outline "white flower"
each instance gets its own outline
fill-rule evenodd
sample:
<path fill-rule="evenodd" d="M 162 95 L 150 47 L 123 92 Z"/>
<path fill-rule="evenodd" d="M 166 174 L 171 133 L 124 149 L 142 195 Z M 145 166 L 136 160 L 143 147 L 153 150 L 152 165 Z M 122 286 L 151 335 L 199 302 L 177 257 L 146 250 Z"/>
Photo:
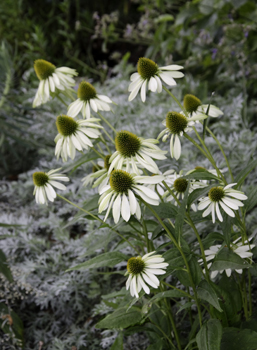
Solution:
<path fill-rule="evenodd" d="M 245 196 L 243 192 L 230 188 L 237 184 L 235 183 L 224 186 L 226 187 L 219 186 L 211 188 L 208 194 L 208 197 L 201 198 L 197 209 L 201 210 L 208 208 L 204 211 L 202 216 L 205 217 L 211 213 L 212 215 L 212 220 L 215 224 L 215 211 L 220 222 L 224 220 L 221 214 L 219 205 L 230 217 L 235 217 L 233 210 L 237 210 L 244 205 L 240 200 L 246 200 L 248 196 Z"/>
<path fill-rule="evenodd" d="M 35 195 L 36 203 L 41 204 L 46 204 L 47 206 L 47 199 L 52 202 L 53 202 L 56 197 L 56 193 L 53 187 L 55 187 L 61 190 L 65 190 L 67 186 L 65 186 L 58 181 L 58 180 L 63 181 L 69 181 L 68 177 L 62 174 L 56 172 L 60 170 L 62 168 L 57 168 L 59 169 L 52 170 L 46 173 L 44 172 L 37 172 L 33 173 L 33 181 L 35 186 L 33 194 Z"/>
<path fill-rule="evenodd" d="M 165 181 L 167 185 L 171 187 L 174 181 L 173 179 L 174 177 L 174 172 L 176 172 L 172 169 L 171 169 L 169 170 L 168 170 L 163 173 L 160 171 L 159 170 L 159 174 L 164 176 L 164 181 Z M 157 183 L 159 184 L 152 184 L 147 187 L 151 188 L 149 189 L 156 190 L 159 195 L 162 196 L 163 196 L 166 191 L 166 190 L 165 186 L 161 183 Z"/>
<path fill-rule="evenodd" d="M 186 191 L 189 182 L 189 194 L 193 192 L 196 188 L 197 189 L 205 187 L 207 185 L 199 181 L 193 180 L 188 180 L 184 178 L 183 179 L 182 173 L 183 175 L 183 171 L 180 171 L 178 175 L 175 171 L 175 173 L 169 177 L 170 184 L 169 185 L 174 194 L 180 202 L 184 199 L 184 195 Z M 175 201 L 174 205 L 178 206 L 177 202 L 172 195 L 169 195 L 169 191 L 166 191 L 163 196 L 164 199 L 166 197 L 167 202 L 168 201 Z M 197 209 L 196 205 L 192 202 L 191 207 L 195 212 Z"/>
<path fill-rule="evenodd" d="M 155 62 L 150 59 L 146 58 L 140 58 L 137 65 L 138 73 L 133 73 L 130 78 L 132 82 L 129 86 L 129 90 L 131 93 L 128 99 L 131 102 L 136 96 L 141 88 L 141 98 L 144 103 L 146 99 L 146 95 L 147 83 L 148 85 L 148 90 L 160 93 L 162 90 L 162 79 L 168 86 L 175 86 L 176 84 L 174 78 L 181 78 L 185 75 L 178 70 L 183 69 L 183 67 L 178 65 L 171 65 L 163 67 L 159 67 Z"/>
<path fill-rule="evenodd" d="M 165 274 L 165 270 L 169 264 L 164 262 L 164 258 L 160 255 L 152 255 L 156 252 L 154 250 L 153 252 L 146 254 L 142 257 L 138 256 L 139 257 L 133 257 L 128 260 L 127 267 L 127 274 L 130 274 L 126 283 L 126 290 L 130 289 L 130 293 L 132 297 L 139 298 L 139 294 L 142 288 L 147 294 L 150 294 L 150 288 L 147 286 L 149 285 L 154 288 L 158 288 L 159 284 L 160 284 L 159 280 L 155 275 L 161 275 Z"/>
<path fill-rule="evenodd" d="M 55 139 L 56 144 L 55 153 L 58 159 L 60 155 L 65 163 L 68 157 L 75 159 L 76 150 L 81 151 L 84 149 L 88 149 L 88 147 L 94 147 L 90 139 L 91 138 L 95 139 L 99 137 L 101 133 L 97 128 L 103 128 L 95 123 L 101 119 L 92 118 L 85 120 L 80 120 L 76 121 L 72 118 L 65 115 L 61 115 L 57 117 L 56 125 L 59 132 Z"/>
<path fill-rule="evenodd" d="M 223 113 L 219 108 L 215 107 L 217 106 L 207 104 L 203 105 L 199 99 L 193 95 L 189 94 L 186 94 L 184 98 L 184 106 L 187 112 L 191 114 L 192 117 L 200 113 L 201 114 L 206 114 L 208 110 L 208 116 L 214 117 L 218 117 L 224 114 Z"/>
<path fill-rule="evenodd" d="M 152 190 L 141 184 L 155 184 L 163 180 L 165 178 L 161 175 L 151 176 L 139 176 L 135 174 L 130 174 L 123 170 L 113 170 L 110 176 L 110 184 L 101 189 L 99 201 L 99 213 L 107 209 L 104 221 L 106 220 L 112 207 L 112 212 L 115 224 L 119 222 L 120 214 L 125 221 L 129 221 L 131 215 L 136 215 L 139 220 L 141 217 L 141 209 L 135 194 L 142 198 L 146 202 L 152 205 L 159 205 L 159 196 Z"/>
<path fill-rule="evenodd" d="M 79 86 L 77 94 L 78 99 L 70 104 L 68 110 L 67 115 L 74 118 L 82 111 L 83 118 L 90 118 L 91 114 L 90 113 L 90 106 L 94 112 L 101 111 L 111 111 L 110 103 L 113 103 L 111 99 L 104 95 L 98 95 L 94 87 L 89 83 L 85 81 L 82 81 Z"/>
<path fill-rule="evenodd" d="M 75 80 L 72 78 L 78 74 L 75 69 L 72 69 L 67 67 L 63 67 L 57 68 L 49 62 L 41 59 L 34 61 L 34 68 L 37 75 L 40 81 L 38 89 L 35 97 L 33 103 L 33 107 L 36 107 L 47 102 L 47 101 L 51 99 L 51 94 L 53 97 L 55 93 L 59 93 L 61 91 L 66 94 L 75 84 Z"/>
<path fill-rule="evenodd" d="M 162 137 L 162 141 L 166 141 L 169 136 L 172 135 L 170 141 L 170 153 L 172 158 L 179 159 L 181 154 L 181 148 L 180 137 L 186 132 L 191 131 L 190 126 L 193 126 L 196 120 L 204 120 L 208 116 L 203 114 L 198 114 L 192 118 L 188 118 L 181 113 L 175 112 L 168 112 L 166 118 L 162 123 L 166 128 L 158 135 L 157 139 Z"/>
<path fill-rule="evenodd" d="M 148 170 L 153 173 L 159 173 L 158 167 L 153 158 L 160 160 L 166 159 L 165 153 L 168 153 L 165 151 L 163 151 L 155 144 L 159 142 L 154 139 L 145 139 L 137 137 L 136 135 L 128 131 L 121 131 L 116 134 L 115 140 L 116 152 L 111 156 L 110 160 L 109 175 L 113 169 L 122 169 L 125 165 L 127 173 L 128 172 L 139 174 L 139 170 L 138 165 Z"/>
<path fill-rule="evenodd" d="M 255 247 L 255 245 L 254 244 L 238 242 L 241 238 L 241 237 L 237 238 L 232 244 L 231 242 L 230 249 L 231 249 L 238 255 L 242 258 L 245 259 L 250 259 L 252 256 L 254 254 L 249 251 Z M 212 246 L 204 252 L 206 257 L 206 261 L 209 261 L 214 259 L 217 254 L 223 247 L 222 245 L 214 245 L 216 246 Z M 224 270 L 214 270 L 216 271 L 211 271 L 211 278 L 215 278 L 216 277 L 218 273 L 222 274 Z M 232 271 L 229 267 L 229 269 L 225 269 L 226 275 L 230 278 Z M 243 270 L 241 269 L 235 269 L 235 271 L 241 274 L 242 274 Z M 207 264 L 208 269 L 210 269 L 212 262 L 211 262 Z M 203 259 L 200 259 L 197 261 L 203 264 Z M 252 237 L 248 239 L 248 243 L 249 242 L 254 238 Z M 205 269 L 203 271 L 205 274 Z"/>

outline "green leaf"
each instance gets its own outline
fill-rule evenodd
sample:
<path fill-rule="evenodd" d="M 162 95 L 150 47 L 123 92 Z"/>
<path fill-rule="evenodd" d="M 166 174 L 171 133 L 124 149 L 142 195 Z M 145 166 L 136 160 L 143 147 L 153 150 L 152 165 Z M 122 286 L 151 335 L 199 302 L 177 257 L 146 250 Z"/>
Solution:
<path fill-rule="evenodd" d="M 23 332 L 23 325 L 21 320 L 17 314 L 12 310 L 7 307 L 4 303 L 0 303 L 0 315 L 2 315 L 2 317 L 0 317 L 0 329 L 2 329 L 5 334 L 9 334 L 11 337 L 14 332 L 14 334 L 16 339 L 19 340 L 21 346 L 23 347 L 24 343 Z M 9 325 L 9 322 L 5 322 L 10 319 L 13 325 Z"/>
<path fill-rule="evenodd" d="M 188 302 L 182 305 L 176 313 L 177 314 L 186 309 L 191 308 L 192 305 L 193 307 L 194 303 L 195 302 L 190 302 L 192 301 Z"/>
<path fill-rule="evenodd" d="M 199 298 L 206 301 L 215 307 L 218 311 L 223 312 L 223 311 L 220 306 L 217 295 L 211 285 L 206 280 L 202 280 L 199 285 L 198 289 L 197 290 L 197 294 Z"/>
<path fill-rule="evenodd" d="M 153 297 L 149 300 L 149 303 L 154 301 L 163 299 L 164 298 L 178 298 L 185 297 L 185 295 L 184 293 L 177 290 L 171 290 L 167 291 L 158 293 Z"/>
<path fill-rule="evenodd" d="M 163 219 L 168 218 L 176 218 L 178 211 L 177 207 L 174 205 L 170 203 L 161 203 L 157 206 L 151 206 L 156 213 Z M 146 210 L 147 215 L 153 215 L 149 209 Z"/>
<path fill-rule="evenodd" d="M 71 269 L 66 270 L 66 272 L 76 270 L 84 270 L 90 268 L 108 267 L 112 267 L 121 262 L 124 261 L 128 260 L 129 258 L 128 256 L 119 252 L 109 252 L 102 254 L 80 264 L 70 268 Z"/>
<path fill-rule="evenodd" d="M 9 228 L 21 227 L 25 225 L 11 224 L 0 223 L 0 227 Z"/>
<path fill-rule="evenodd" d="M 237 189 L 240 188 L 240 187 L 243 183 L 248 174 L 257 166 L 257 159 L 250 163 L 248 162 L 242 166 L 242 169 L 237 176 L 234 182 L 238 184 L 233 188 Z"/>
<path fill-rule="evenodd" d="M 165 22 L 169 21 L 173 21 L 174 19 L 174 17 L 172 15 L 168 14 L 165 14 L 161 15 L 154 19 L 154 22 L 157 23 Z"/>
<path fill-rule="evenodd" d="M 221 343 L 221 350 L 256 350 L 257 346 L 257 332 L 254 331 L 249 329 L 240 329 L 234 328 L 230 327 L 232 328 L 226 328 L 224 329 Z"/>
<path fill-rule="evenodd" d="M 220 350 L 220 346 L 222 335 L 222 327 L 220 321 L 216 319 L 210 319 L 202 326 L 196 337 L 196 340 L 199 350 Z"/>
<path fill-rule="evenodd" d="M 6 257 L 2 250 L 0 250 L 0 273 L 1 273 L 7 278 L 9 282 L 13 282 L 13 279 L 11 271 L 7 263 Z"/>
<path fill-rule="evenodd" d="M 224 221 L 220 223 L 220 225 L 222 229 L 224 237 L 225 243 L 226 241 L 227 246 L 230 246 L 231 237 L 231 233 L 232 219 L 230 216 L 226 215 L 224 215 Z"/>
<path fill-rule="evenodd" d="M 127 294 L 126 288 L 124 286 L 122 289 L 116 292 L 114 292 L 104 295 L 102 295 L 102 299 L 111 299 L 116 297 L 123 296 Z"/>
<path fill-rule="evenodd" d="M 141 318 L 142 320 L 142 315 L 139 309 L 135 307 L 130 308 L 126 313 L 127 308 L 126 307 L 122 307 L 122 308 L 116 310 L 112 313 L 96 324 L 95 328 L 102 329 L 104 328 L 111 329 L 115 328 L 120 329 L 126 328 L 140 322 Z"/>
<path fill-rule="evenodd" d="M 184 177 L 188 179 L 201 180 L 214 180 L 219 181 L 219 178 L 215 175 L 209 172 L 205 169 L 198 169 L 200 168 L 196 169 L 192 172 Z"/>
<path fill-rule="evenodd" d="M 148 349 L 145 350 L 162 350 L 165 343 L 164 342 L 162 339 L 159 339 L 158 341 L 146 348 Z"/>
<path fill-rule="evenodd" d="M 111 347 L 110 350 L 123 350 L 123 335 L 124 334 L 120 333 Z"/>
<path fill-rule="evenodd" d="M 187 199 L 188 197 L 190 184 L 188 182 L 187 187 L 187 189 L 186 189 L 183 200 L 179 208 L 178 213 L 176 217 L 175 224 L 175 235 L 178 241 L 178 242 L 180 246 L 180 240 L 182 236 L 182 229 L 186 212 L 187 204 Z"/>
<path fill-rule="evenodd" d="M 188 205 L 190 206 L 194 201 L 203 196 L 206 195 L 213 186 L 211 185 L 212 186 L 207 186 L 204 188 L 197 189 L 192 192 L 189 196 L 188 199 Z"/>
<path fill-rule="evenodd" d="M 257 186 L 251 190 L 247 200 L 243 203 L 245 203 L 245 211 L 247 212 L 254 208 L 257 204 Z"/>
<path fill-rule="evenodd" d="M 217 254 L 212 265 L 210 269 L 212 271 L 218 270 L 233 269 L 240 269 L 250 267 L 252 266 L 249 264 L 237 254 L 225 247 Z"/>

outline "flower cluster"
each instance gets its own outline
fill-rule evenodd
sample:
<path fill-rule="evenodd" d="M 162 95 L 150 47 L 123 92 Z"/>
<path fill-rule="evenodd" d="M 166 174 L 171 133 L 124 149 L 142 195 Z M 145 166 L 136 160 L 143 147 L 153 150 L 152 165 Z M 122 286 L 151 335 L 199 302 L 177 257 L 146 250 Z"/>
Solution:
<path fill-rule="evenodd" d="M 140 222 L 144 207 L 158 206 L 161 201 L 174 201 L 175 205 L 179 206 L 187 190 L 189 195 L 196 190 L 200 190 L 200 194 L 195 199 L 200 197 L 198 206 L 192 202 L 191 207 L 194 211 L 204 210 L 202 217 L 212 215 L 213 224 L 217 218 L 222 223 L 224 213 L 235 218 L 235 211 L 244 205 L 242 201 L 248 198 L 243 192 L 232 188 L 236 183 L 228 184 L 222 172 L 217 168 L 216 164 L 194 126 L 197 122 L 200 128 L 204 120 L 210 116 L 215 118 L 223 115 L 222 111 L 214 105 L 204 104 L 194 95 L 188 94 L 184 96 L 183 106 L 178 102 L 181 111 L 168 111 L 163 122 L 165 129 L 161 131 L 156 139 L 149 138 L 145 139 L 127 130 L 116 131 L 98 111 L 104 111 L 109 112 L 114 102 L 107 96 L 98 94 L 95 88 L 87 81 L 81 81 L 78 87 L 77 99 L 73 99 L 76 70 L 65 67 L 57 68 L 52 64 L 44 60 L 36 60 L 34 66 L 35 70 L 40 82 L 33 104 L 34 108 L 57 96 L 62 92 L 67 97 L 72 97 L 74 102 L 69 104 L 66 114 L 61 114 L 57 117 L 56 124 L 58 133 L 55 139 L 55 154 L 58 160 L 60 156 L 64 162 L 75 159 L 77 151 L 82 153 L 90 148 L 101 160 L 94 164 L 92 173 L 82 178 L 83 186 L 98 187 L 99 196 L 98 205 L 98 211 L 99 215 L 105 212 L 103 220 L 97 217 L 100 221 L 106 221 L 111 212 L 115 225 L 122 219 L 127 223 L 133 214 Z M 195 145 L 202 148 L 187 134 L 194 130 L 203 147 L 202 152 L 215 167 L 206 178 L 199 176 L 192 179 L 193 170 L 188 172 L 184 177 L 182 171 L 177 173 L 174 169 L 169 169 L 162 173 L 158 166 L 158 161 L 167 159 L 167 151 L 161 150 L 157 145 L 160 138 L 165 142 L 170 136 L 170 152 L 171 158 L 179 159 L 181 155 L 181 136 L 185 137 Z M 185 76 L 180 70 L 184 67 L 177 65 L 169 65 L 161 68 L 149 58 L 140 58 L 137 67 L 138 72 L 131 75 L 131 82 L 128 89 L 130 93 L 129 101 L 133 100 L 140 91 L 142 102 L 146 101 L 146 90 L 160 93 L 163 89 L 172 95 L 162 83 L 172 86 L 176 85 L 175 79 Z M 161 255 L 154 255 L 150 246 L 146 255 L 129 258 L 127 266 L 128 279 L 126 285 L 132 296 L 138 298 L 141 290 L 148 294 L 151 292 L 149 286 L 157 289 L 160 283 L 156 275 L 163 275 L 168 265 Z M 55 187 L 64 191 L 66 187 L 58 181 L 70 181 L 65 175 L 58 173 L 59 169 L 47 172 L 36 172 L 32 175 L 35 186 L 34 192 L 37 203 L 47 204 L 48 200 L 53 202 L 56 197 Z M 231 243 L 230 249 L 244 259 L 250 259 L 253 255 L 250 251 L 255 245 L 247 242 L 237 240 Z M 205 252 L 208 269 L 212 266 L 212 261 L 225 244 L 212 246 Z M 100 124 L 101 120 L 107 123 L 115 133 L 115 141 Z M 109 153 L 105 156 L 99 143 L 99 151 L 94 147 L 93 142 L 102 142 Z M 113 154 L 101 133 L 102 129 L 112 141 Z M 215 277 L 223 271 L 211 271 L 211 278 Z M 227 276 L 231 275 L 232 269 L 225 269 Z M 95 118 L 93 113 L 98 113 L 101 119 Z M 242 269 L 237 269 L 237 273 L 242 273 Z M 213 180 L 219 183 L 213 185 Z M 198 261 L 203 264 L 203 258 Z"/>

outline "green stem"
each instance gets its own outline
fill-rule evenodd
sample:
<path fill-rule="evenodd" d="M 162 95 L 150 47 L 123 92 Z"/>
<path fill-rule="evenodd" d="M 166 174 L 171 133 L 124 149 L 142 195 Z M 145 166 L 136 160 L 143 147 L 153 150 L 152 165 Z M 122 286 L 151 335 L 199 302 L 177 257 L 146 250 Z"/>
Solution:
<path fill-rule="evenodd" d="M 97 112 L 97 113 L 104 122 L 113 130 L 115 134 L 117 133 L 116 129 L 112 126 L 104 116 L 99 112 Z"/>
<path fill-rule="evenodd" d="M 185 263 L 186 267 L 193 290 L 194 291 L 195 299 L 198 311 L 199 321 L 201 327 L 202 325 L 202 315 L 200 305 L 197 296 L 195 285 L 193 281 L 193 280 L 190 268 L 184 253 L 181 248 L 176 241 L 167 227 L 156 212 L 148 203 L 142 200 L 142 201 L 150 210 L 154 215 L 165 230 L 169 236 L 171 240 L 176 247 L 179 251 L 182 256 Z"/>
<path fill-rule="evenodd" d="M 192 127 L 195 132 L 197 137 L 204 148 L 205 150 L 207 155 L 210 156 L 207 158 L 211 161 L 217 172 L 217 176 L 218 174 L 223 180 L 226 185 L 227 183 L 227 182 L 225 178 L 221 172 L 220 171 L 216 164 L 216 163 L 207 147 L 205 144 L 205 143 L 197 131 L 195 127 Z"/>
<path fill-rule="evenodd" d="M 252 300 L 251 285 L 251 276 L 250 269 L 248 269 L 248 284 L 249 300 L 249 318 L 251 318 L 252 314 Z"/>
<path fill-rule="evenodd" d="M 168 316 L 170 320 L 173 330 L 177 343 L 179 350 L 181 350 L 182 349 L 180 341 L 177 330 L 176 326 L 172 313 L 171 306 L 169 305 L 168 304 L 167 298 L 164 298 L 164 302 L 166 306 L 168 312 Z M 162 288 L 162 286 L 160 286 L 161 288 L 161 290 L 165 290 L 167 288 Z"/>
<path fill-rule="evenodd" d="M 97 155 L 99 155 L 100 158 L 105 159 L 105 157 L 93 147 L 92 148 Z"/>
<path fill-rule="evenodd" d="M 182 293 L 187 297 L 191 299 L 193 299 L 193 297 L 188 293 L 182 290 L 177 288 L 166 282 L 162 281 L 163 284 Z"/>
<path fill-rule="evenodd" d="M 225 160 L 228 167 L 232 182 L 234 182 L 234 178 L 232 172 L 227 158 L 225 154 L 222 146 L 212 131 L 207 127 L 206 128 L 206 129 L 210 134 L 216 142 L 221 151 L 223 155 Z"/>
<path fill-rule="evenodd" d="M 149 316 L 149 318 L 150 322 L 160 331 L 169 342 L 174 349 L 176 349 L 174 345 L 171 340 L 161 328 L 162 327 L 159 327 L 154 321 L 153 322 Z"/>
<path fill-rule="evenodd" d="M 143 231 L 144 233 L 147 245 L 147 252 L 148 252 L 152 251 L 150 250 L 150 246 L 148 236 L 147 228 L 145 222 L 145 221 L 143 218 L 142 221 Z"/>
<path fill-rule="evenodd" d="M 58 197 L 67 202 L 78 209 L 84 212 L 88 215 L 89 215 L 103 224 L 107 225 L 109 229 L 110 229 L 118 235 L 124 240 L 140 255 L 140 252 L 134 247 L 132 243 L 131 243 L 121 234 L 112 227 L 107 224 L 103 220 L 98 217 L 94 215 L 88 211 L 80 207 L 74 203 L 70 201 L 64 197 L 58 194 L 57 195 Z"/>
<path fill-rule="evenodd" d="M 187 112 L 183 106 L 175 96 L 163 85 L 162 85 L 164 90 L 167 92 L 178 105 L 182 110 L 186 116 L 188 119 L 189 117 L 189 116 Z"/>
<path fill-rule="evenodd" d="M 56 96 L 68 109 L 68 104 L 58 95 Z"/>
<path fill-rule="evenodd" d="M 197 238 L 200 248 L 204 264 L 205 271 L 205 275 L 208 281 L 209 283 L 210 281 L 210 280 L 206 258 L 203 245 L 201 239 L 201 238 L 196 227 L 193 222 L 191 218 L 189 213 L 186 214 L 189 223 L 190 225 L 193 229 Z"/>
<path fill-rule="evenodd" d="M 207 263 L 204 251 L 204 248 L 199 234 L 191 218 L 189 213 L 186 213 L 186 216 L 188 221 L 187 223 L 191 226 L 194 231 L 198 241 L 203 259 L 204 265 L 204 266 L 206 273 L 205 275 L 208 281 L 210 281 L 210 279 L 208 271 Z M 165 181 L 163 181 L 163 183 L 165 187 L 177 202 L 177 203 L 180 207 L 181 204 L 173 192 L 169 187 Z"/>
<path fill-rule="evenodd" d="M 106 148 L 110 155 L 112 153 L 107 143 L 102 135 L 101 134 L 100 138 L 102 142 L 106 147 Z"/>

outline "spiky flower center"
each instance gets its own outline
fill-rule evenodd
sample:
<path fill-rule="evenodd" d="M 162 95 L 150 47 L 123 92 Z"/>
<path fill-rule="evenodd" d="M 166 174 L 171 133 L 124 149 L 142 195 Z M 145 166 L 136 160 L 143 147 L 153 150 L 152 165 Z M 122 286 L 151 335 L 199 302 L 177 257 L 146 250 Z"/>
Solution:
<path fill-rule="evenodd" d="M 104 160 L 104 166 L 107 171 L 109 170 L 110 165 L 109 160 L 111 156 L 112 155 L 107 155 Z"/>
<path fill-rule="evenodd" d="M 79 98 L 84 101 L 88 101 L 96 97 L 96 91 L 94 87 L 89 83 L 85 81 L 82 81 L 79 86 L 77 94 L 78 98 Z"/>
<path fill-rule="evenodd" d="M 187 188 L 188 182 L 186 179 L 182 178 L 179 178 L 174 181 L 174 189 L 179 193 L 183 193 L 185 192 Z"/>
<path fill-rule="evenodd" d="M 158 66 L 155 62 L 150 59 L 146 58 L 139 58 L 137 68 L 138 72 L 144 80 L 145 79 L 149 79 L 154 76 L 157 72 L 158 70 Z"/>
<path fill-rule="evenodd" d="M 128 131 L 121 131 L 116 134 L 115 142 L 116 150 L 120 152 L 122 156 L 127 157 L 131 157 L 137 155 L 135 154 L 139 151 L 141 144 L 141 143 L 140 139 L 134 134 Z"/>
<path fill-rule="evenodd" d="M 141 257 L 133 257 L 128 260 L 127 267 L 128 272 L 133 275 L 137 275 L 143 272 L 145 267 L 145 264 Z"/>
<path fill-rule="evenodd" d="M 36 172 L 34 173 L 33 174 L 33 181 L 36 186 L 40 187 L 46 185 L 49 179 L 48 175 L 43 172 Z"/>
<path fill-rule="evenodd" d="M 225 192 L 223 188 L 221 187 L 214 187 L 209 191 L 208 195 L 211 201 L 215 202 L 219 202 L 225 195 Z"/>
<path fill-rule="evenodd" d="M 196 112 L 197 108 L 202 104 L 200 100 L 195 96 L 191 94 L 188 94 L 184 96 L 184 106 L 187 112 L 191 113 Z"/>
<path fill-rule="evenodd" d="M 127 193 L 130 188 L 131 190 L 133 183 L 133 179 L 131 175 L 125 171 L 121 170 L 113 170 L 110 177 L 110 185 L 113 190 L 118 193 Z"/>
<path fill-rule="evenodd" d="M 44 80 L 46 79 L 54 73 L 56 68 L 53 64 L 47 61 L 42 59 L 39 59 L 34 62 L 34 68 L 37 76 L 39 80 Z"/>
<path fill-rule="evenodd" d="M 57 128 L 60 134 L 64 136 L 70 136 L 73 134 L 74 134 L 78 127 L 78 123 L 71 117 L 65 115 L 61 115 L 57 117 L 57 121 L 56 122 Z"/>
<path fill-rule="evenodd" d="M 174 134 L 179 134 L 185 130 L 187 126 L 188 122 L 186 117 L 181 114 L 177 112 L 168 112 L 166 118 L 166 127 Z"/>

